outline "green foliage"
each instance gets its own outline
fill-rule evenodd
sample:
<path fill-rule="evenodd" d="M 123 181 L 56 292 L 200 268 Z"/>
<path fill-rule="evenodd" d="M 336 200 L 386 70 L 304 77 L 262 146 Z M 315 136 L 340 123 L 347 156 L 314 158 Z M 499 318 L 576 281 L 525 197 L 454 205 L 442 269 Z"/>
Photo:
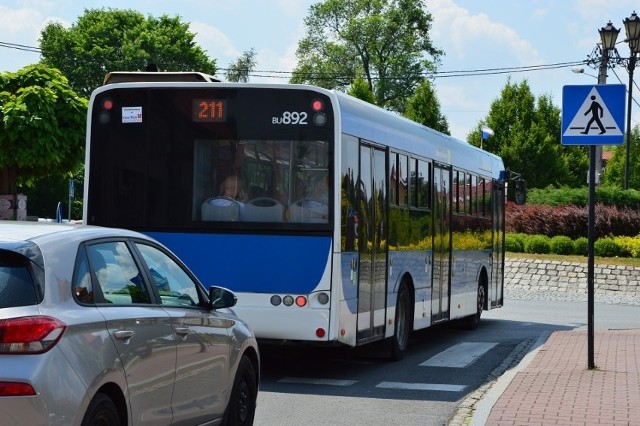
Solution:
<path fill-rule="evenodd" d="M 407 101 L 404 114 L 409 119 L 446 134 L 450 134 L 447 119 L 441 112 L 440 105 L 435 92 L 430 81 L 424 80 L 416 89 L 413 95 Z"/>
<path fill-rule="evenodd" d="M 601 177 L 603 186 L 608 186 L 619 189 L 624 187 L 626 170 L 627 140 L 625 135 L 625 143 L 614 148 L 612 157 L 607 163 L 605 171 Z M 640 190 L 640 170 L 637 166 L 640 162 L 640 128 L 637 124 L 631 131 L 631 143 L 629 147 L 629 177 L 628 188 L 633 189 Z"/>
<path fill-rule="evenodd" d="M 517 238 L 515 234 L 505 234 L 505 250 L 508 252 L 520 253 L 524 252 L 524 244 L 521 238 Z"/>
<path fill-rule="evenodd" d="M 589 190 L 587 186 L 571 188 L 565 186 L 559 187 L 549 186 L 543 188 L 533 189 L 527 192 L 527 203 L 531 205 L 539 205 L 560 206 L 571 205 L 583 207 L 588 205 L 588 194 Z M 609 206 L 615 206 L 619 208 L 628 208 L 636 210 L 640 210 L 640 191 L 634 189 L 624 190 L 615 187 L 607 186 L 596 186 L 596 203 Z"/>
<path fill-rule="evenodd" d="M 619 244 L 612 238 L 598 238 L 594 243 L 594 255 L 602 257 L 615 257 L 619 256 L 621 252 L 621 248 Z"/>
<path fill-rule="evenodd" d="M 530 235 L 514 233 L 507 233 L 505 236 L 505 248 L 507 252 L 518 253 L 524 252 L 532 254 L 547 254 L 588 256 L 588 237 L 582 237 L 572 240 L 568 237 L 560 236 L 549 239 L 548 237 L 540 235 Z M 640 258 L 640 235 L 636 236 L 606 237 L 596 239 L 594 243 L 594 255 L 600 257 L 627 257 Z"/>
<path fill-rule="evenodd" d="M 57 203 L 61 201 L 63 208 L 63 218 L 68 219 L 69 212 L 68 208 L 69 196 L 69 179 L 75 180 L 75 188 L 74 199 L 71 207 L 71 219 L 77 220 L 82 218 L 83 201 L 84 167 L 82 166 L 72 173 L 66 173 L 59 175 L 52 175 L 41 178 L 34 181 L 32 187 L 22 186 L 18 188 L 18 192 L 24 194 L 28 197 L 27 204 L 27 214 L 30 216 L 36 216 L 42 218 L 55 218 Z"/>
<path fill-rule="evenodd" d="M 291 83 L 308 83 L 327 88 L 342 88 L 351 86 L 360 69 L 364 71 L 364 78 L 372 89 L 377 105 L 395 111 L 403 111 L 406 101 L 423 80 L 424 71 L 434 71 L 442 52 L 434 47 L 429 36 L 432 18 L 421 0 L 324 0 L 310 6 L 309 13 L 305 19 L 306 35 L 299 43 L 296 54 L 298 60 Z"/>
<path fill-rule="evenodd" d="M 556 236 L 552 237 L 549 243 L 550 245 L 551 253 L 563 255 L 568 255 L 573 254 L 574 249 L 574 245 L 572 239 L 566 236 Z"/>
<path fill-rule="evenodd" d="M 357 76 L 347 93 L 352 96 L 367 102 L 375 105 L 375 96 L 371 90 L 371 88 L 365 79 L 360 76 Z"/>
<path fill-rule="evenodd" d="M 574 240 L 574 254 L 582 256 L 587 256 L 588 254 L 588 238 L 586 237 L 580 237 Z"/>
<path fill-rule="evenodd" d="M 551 249 L 550 244 L 550 238 L 543 235 L 536 235 L 529 237 L 525 243 L 525 252 L 528 253 L 542 254 L 546 254 L 550 253 Z"/>
<path fill-rule="evenodd" d="M 38 65 L 30 65 L 14 73 L 0 73 L 0 193 L 15 193 L 17 185 L 32 185 L 34 180 L 47 175 L 68 173 L 78 167 L 84 156 L 85 131 L 88 100 L 79 97 L 70 87 L 67 79 L 56 69 Z"/>
<path fill-rule="evenodd" d="M 229 82 L 248 82 L 250 73 L 252 72 L 256 64 L 256 54 L 255 49 L 251 48 L 249 51 L 245 51 L 234 63 L 229 64 L 226 74 L 226 77 Z"/>
<path fill-rule="evenodd" d="M 42 63 L 60 69 L 68 78 L 75 91 L 86 97 L 97 87 L 101 85 L 107 72 L 144 70 L 148 64 L 155 63 L 162 71 L 199 71 L 211 74 L 216 72 L 215 60 L 210 60 L 202 49 L 194 44 L 194 34 L 189 31 L 189 24 L 181 22 L 180 17 L 171 17 L 164 15 L 159 18 L 149 17 L 145 18 L 143 14 L 132 10 L 98 9 L 86 9 L 84 14 L 68 29 L 58 22 L 48 24 L 41 33 L 40 46 L 42 53 Z"/>
<path fill-rule="evenodd" d="M 620 248 L 620 256 L 627 257 L 640 258 L 640 237 L 628 237 L 624 236 L 622 237 L 614 237 L 614 239 Z"/>
<path fill-rule="evenodd" d="M 489 114 L 467 137 L 468 142 L 476 146 L 482 145 L 484 149 L 496 154 L 503 158 L 507 170 L 520 173 L 527 182 L 527 188 L 543 188 L 549 185 L 564 185 L 575 186 L 583 183 L 588 159 L 586 150 L 580 147 L 563 147 L 560 142 L 560 110 L 553 105 L 549 96 L 543 95 L 537 99 L 532 93 L 526 80 L 517 85 L 508 80 L 499 97 L 491 105 Z M 483 123 L 495 131 L 495 135 L 481 142 L 480 129 Z M 510 187 L 509 199 L 513 199 L 513 191 Z"/>

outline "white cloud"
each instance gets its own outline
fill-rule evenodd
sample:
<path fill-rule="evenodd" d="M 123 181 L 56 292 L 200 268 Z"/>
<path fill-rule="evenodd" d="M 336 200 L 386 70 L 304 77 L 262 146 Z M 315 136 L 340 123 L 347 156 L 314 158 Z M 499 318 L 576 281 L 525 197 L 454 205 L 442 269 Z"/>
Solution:
<path fill-rule="evenodd" d="M 434 0 L 429 3 L 429 10 L 434 17 L 432 37 L 441 39 L 444 43 L 448 54 L 455 53 L 458 58 L 463 58 L 483 50 L 482 45 L 494 52 L 500 51 L 502 56 L 509 55 L 516 58 L 518 63 L 528 65 L 541 62 L 539 55 L 530 42 L 521 38 L 515 30 L 506 25 L 492 21 L 489 16 L 483 13 L 473 15 L 466 9 L 457 5 L 453 0 Z"/>
<path fill-rule="evenodd" d="M 200 22 L 195 21 L 190 23 L 189 30 L 195 34 L 195 41 L 197 45 L 204 49 L 209 57 L 217 60 L 217 64 L 219 68 L 224 68 L 242 54 L 242 51 L 236 48 L 232 40 L 224 33 L 214 26 Z"/>

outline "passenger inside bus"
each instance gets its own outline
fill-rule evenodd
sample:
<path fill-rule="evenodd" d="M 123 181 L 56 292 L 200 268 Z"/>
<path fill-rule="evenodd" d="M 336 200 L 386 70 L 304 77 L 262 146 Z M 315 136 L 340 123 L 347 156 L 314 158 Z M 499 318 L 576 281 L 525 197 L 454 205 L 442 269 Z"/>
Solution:
<path fill-rule="evenodd" d="M 227 198 L 232 200 L 236 200 L 240 202 L 245 203 L 248 199 L 247 195 L 243 188 L 242 181 L 235 175 L 229 175 L 223 182 L 220 187 L 220 191 L 221 197 Z"/>
<path fill-rule="evenodd" d="M 245 204 L 248 199 L 248 195 L 243 188 L 242 182 L 238 176 L 234 175 L 228 175 L 220 186 L 220 195 L 216 197 L 207 199 L 203 204 L 201 210 L 202 220 L 209 221 L 213 220 L 228 221 L 238 221 L 242 216 Z"/>

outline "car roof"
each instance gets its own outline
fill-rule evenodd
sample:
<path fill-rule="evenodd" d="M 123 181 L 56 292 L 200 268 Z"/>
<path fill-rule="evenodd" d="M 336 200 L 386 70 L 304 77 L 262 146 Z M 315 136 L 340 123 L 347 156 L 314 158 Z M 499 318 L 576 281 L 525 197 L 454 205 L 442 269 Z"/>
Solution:
<path fill-rule="evenodd" d="M 60 237 L 59 233 L 67 233 L 66 237 L 71 238 L 75 237 L 86 239 L 113 236 L 118 236 L 135 237 L 149 239 L 147 236 L 130 230 L 66 223 L 30 222 L 10 221 L 4 222 L 0 222 L 0 242 L 4 241 L 7 242 L 30 241 L 36 242 L 41 241 L 48 241 L 52 239 L 58 240 Z"/>

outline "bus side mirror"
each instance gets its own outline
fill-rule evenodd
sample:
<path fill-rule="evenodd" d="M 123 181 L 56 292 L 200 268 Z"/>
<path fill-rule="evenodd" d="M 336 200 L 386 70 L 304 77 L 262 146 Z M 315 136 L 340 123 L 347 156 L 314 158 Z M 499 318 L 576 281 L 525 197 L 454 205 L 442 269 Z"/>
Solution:
<path fill-rule="evenodd" d="M 524 205 L 526 202 L 526 181 L 521 179 L 519 179 L 514 182 L 515 184 L 515 203 L 518 205 Z"/>

